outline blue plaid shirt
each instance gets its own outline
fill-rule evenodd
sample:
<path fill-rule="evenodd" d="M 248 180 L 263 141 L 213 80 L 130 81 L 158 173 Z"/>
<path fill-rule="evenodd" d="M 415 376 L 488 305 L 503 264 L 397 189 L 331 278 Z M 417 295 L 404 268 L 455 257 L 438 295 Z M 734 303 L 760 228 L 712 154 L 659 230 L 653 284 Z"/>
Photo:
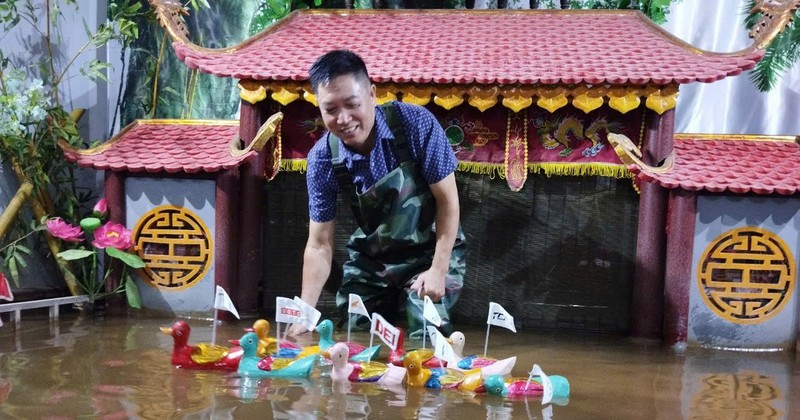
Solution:
<path fill-rule="evenodd" d="M 434 116 L 424 107 L 398 102 L 392 104 L 398 112 L 409 147 L 411 159 L 417 163 L 422 177 L 429 184 L 437 183 L 455 171 L 458 163 L 441 126 Z M 359 155 L 339 141 L 339 155 L 344 161 L 359 194 L 363 193 L 398 166 L 397 158 L 392 147 L 393 135 L 388 126 L 382 110 L 376 106 L 375 119 L 376 141 L 373 149 L 369 156 Z M 328 143 L 328 132 L 317 141 L 308 154 L 307 186 L 309 195 L 309 216 L 312 221 L 321 223 L 333 220 L 336 214 L 336 198 L 340 189 L 333 171 Z"/>

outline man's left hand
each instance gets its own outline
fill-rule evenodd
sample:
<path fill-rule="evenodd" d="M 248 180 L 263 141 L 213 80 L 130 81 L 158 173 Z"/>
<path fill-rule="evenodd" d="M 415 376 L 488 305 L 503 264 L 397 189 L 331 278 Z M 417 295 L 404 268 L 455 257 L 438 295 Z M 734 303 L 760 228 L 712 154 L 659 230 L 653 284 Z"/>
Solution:
<path fill-rule="evenodd" d="M 410 287 L 410 289 L 416 291 L 421 300 L 426 294 L 432 301 L 437 302 L 445 295 L 445 273 L 432 268 L 424 272 L 420 273 Z"/>

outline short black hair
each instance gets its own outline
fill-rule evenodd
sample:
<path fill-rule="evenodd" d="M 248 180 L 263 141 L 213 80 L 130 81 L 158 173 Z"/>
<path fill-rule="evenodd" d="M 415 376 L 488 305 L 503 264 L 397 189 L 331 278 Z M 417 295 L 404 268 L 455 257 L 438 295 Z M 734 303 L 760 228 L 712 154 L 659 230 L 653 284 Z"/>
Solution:
<path fill-rule="evenodd" d="M 333 50 L 319 57 L 309 70 L 309 79 L 312 89 L 316 93 L 319 85 L 329 82 L 337 77 L 344 75 L 352 75 L 363 80 L 370 81 L 366 66 L 362 58 L 354 52 L 347 50 Z"/>

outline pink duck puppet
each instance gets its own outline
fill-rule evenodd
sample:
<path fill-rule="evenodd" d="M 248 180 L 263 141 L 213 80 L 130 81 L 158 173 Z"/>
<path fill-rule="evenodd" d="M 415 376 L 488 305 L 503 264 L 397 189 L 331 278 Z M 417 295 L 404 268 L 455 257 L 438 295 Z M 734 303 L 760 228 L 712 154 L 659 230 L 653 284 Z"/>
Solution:
<path fill-rule="evenodd" d="M 389 363 L 399 367 L 403 367 L 403 358 L 406 353 L 404 346 L 405 331 L 401 328 L 397 328 L 399 329 L 397 348 L 391 351 L 388 357 Z M 430 353 L 430 357 L 422 363 L 422 367 L 429 368 L 446 367 L 448 362 L 442 361 L 433 355 L 433 351 L 431 348 Z M 424 359 L 424 352 L 419 355 Z M 419 349 L 416 351 L 426 351 L 426 349 Z"/>
<path fill-rule="evenodd" d="M 179 368 L 190 369 L 225 370 L 236 371 L 238 366 L 243 353 L 241 347 L 228 348 L 210 343 L 201 343 L 194 346 L 188 344 L 190 333 L 190 326 L 184 321 L 181 320 L 174 323 L 171 328 L 162 327 L 161 331 L 173 337 L 173 350 L 171 360 L 172 364 Z"/>
<path fill-rule="evenodd" d="M 463 357 L 463 351 L 465 343 L 465 337 L 463 333 L 459 331 L 454 331 L 448 339 L 448 342 L 452 345 L 453 351 L 458 361 L 457 365 L 452 367 L 461 370 L 467 370 L 480 368 L 483 376 L 486 377 L 493 375 L 505 376 L 510 375 L 518 357 L 514 356 L 505 359 L 499 360 L 492 358 L 474 355 Z"/>
<path fill-rule="evenodd" d="M 323 351 L 321 355 L 326 358 L 331 360 L 332 367 L 331 372 L 331 379 L 336 382 L 375 382 L 390 386 L 401 385 L 407 372 L 404 368 L 373 361 L 361 362 L 349 361 L 349 348 L 346 343 L 339 342 L 331 346 L 327 351 Z"/>

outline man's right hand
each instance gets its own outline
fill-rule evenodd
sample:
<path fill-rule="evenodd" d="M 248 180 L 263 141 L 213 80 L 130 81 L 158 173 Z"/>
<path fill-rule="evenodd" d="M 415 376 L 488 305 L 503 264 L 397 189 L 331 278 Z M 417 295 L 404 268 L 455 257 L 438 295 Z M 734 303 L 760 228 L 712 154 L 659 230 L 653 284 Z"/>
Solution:
<path fill-rule="evenodd" d="M 289 329 L 288 334 L 292 337 L 297 337 L 304 334 L 309 332 L 309 331 L 304 325 L 297 323 L 293 324 L 289 327 Z"/>

